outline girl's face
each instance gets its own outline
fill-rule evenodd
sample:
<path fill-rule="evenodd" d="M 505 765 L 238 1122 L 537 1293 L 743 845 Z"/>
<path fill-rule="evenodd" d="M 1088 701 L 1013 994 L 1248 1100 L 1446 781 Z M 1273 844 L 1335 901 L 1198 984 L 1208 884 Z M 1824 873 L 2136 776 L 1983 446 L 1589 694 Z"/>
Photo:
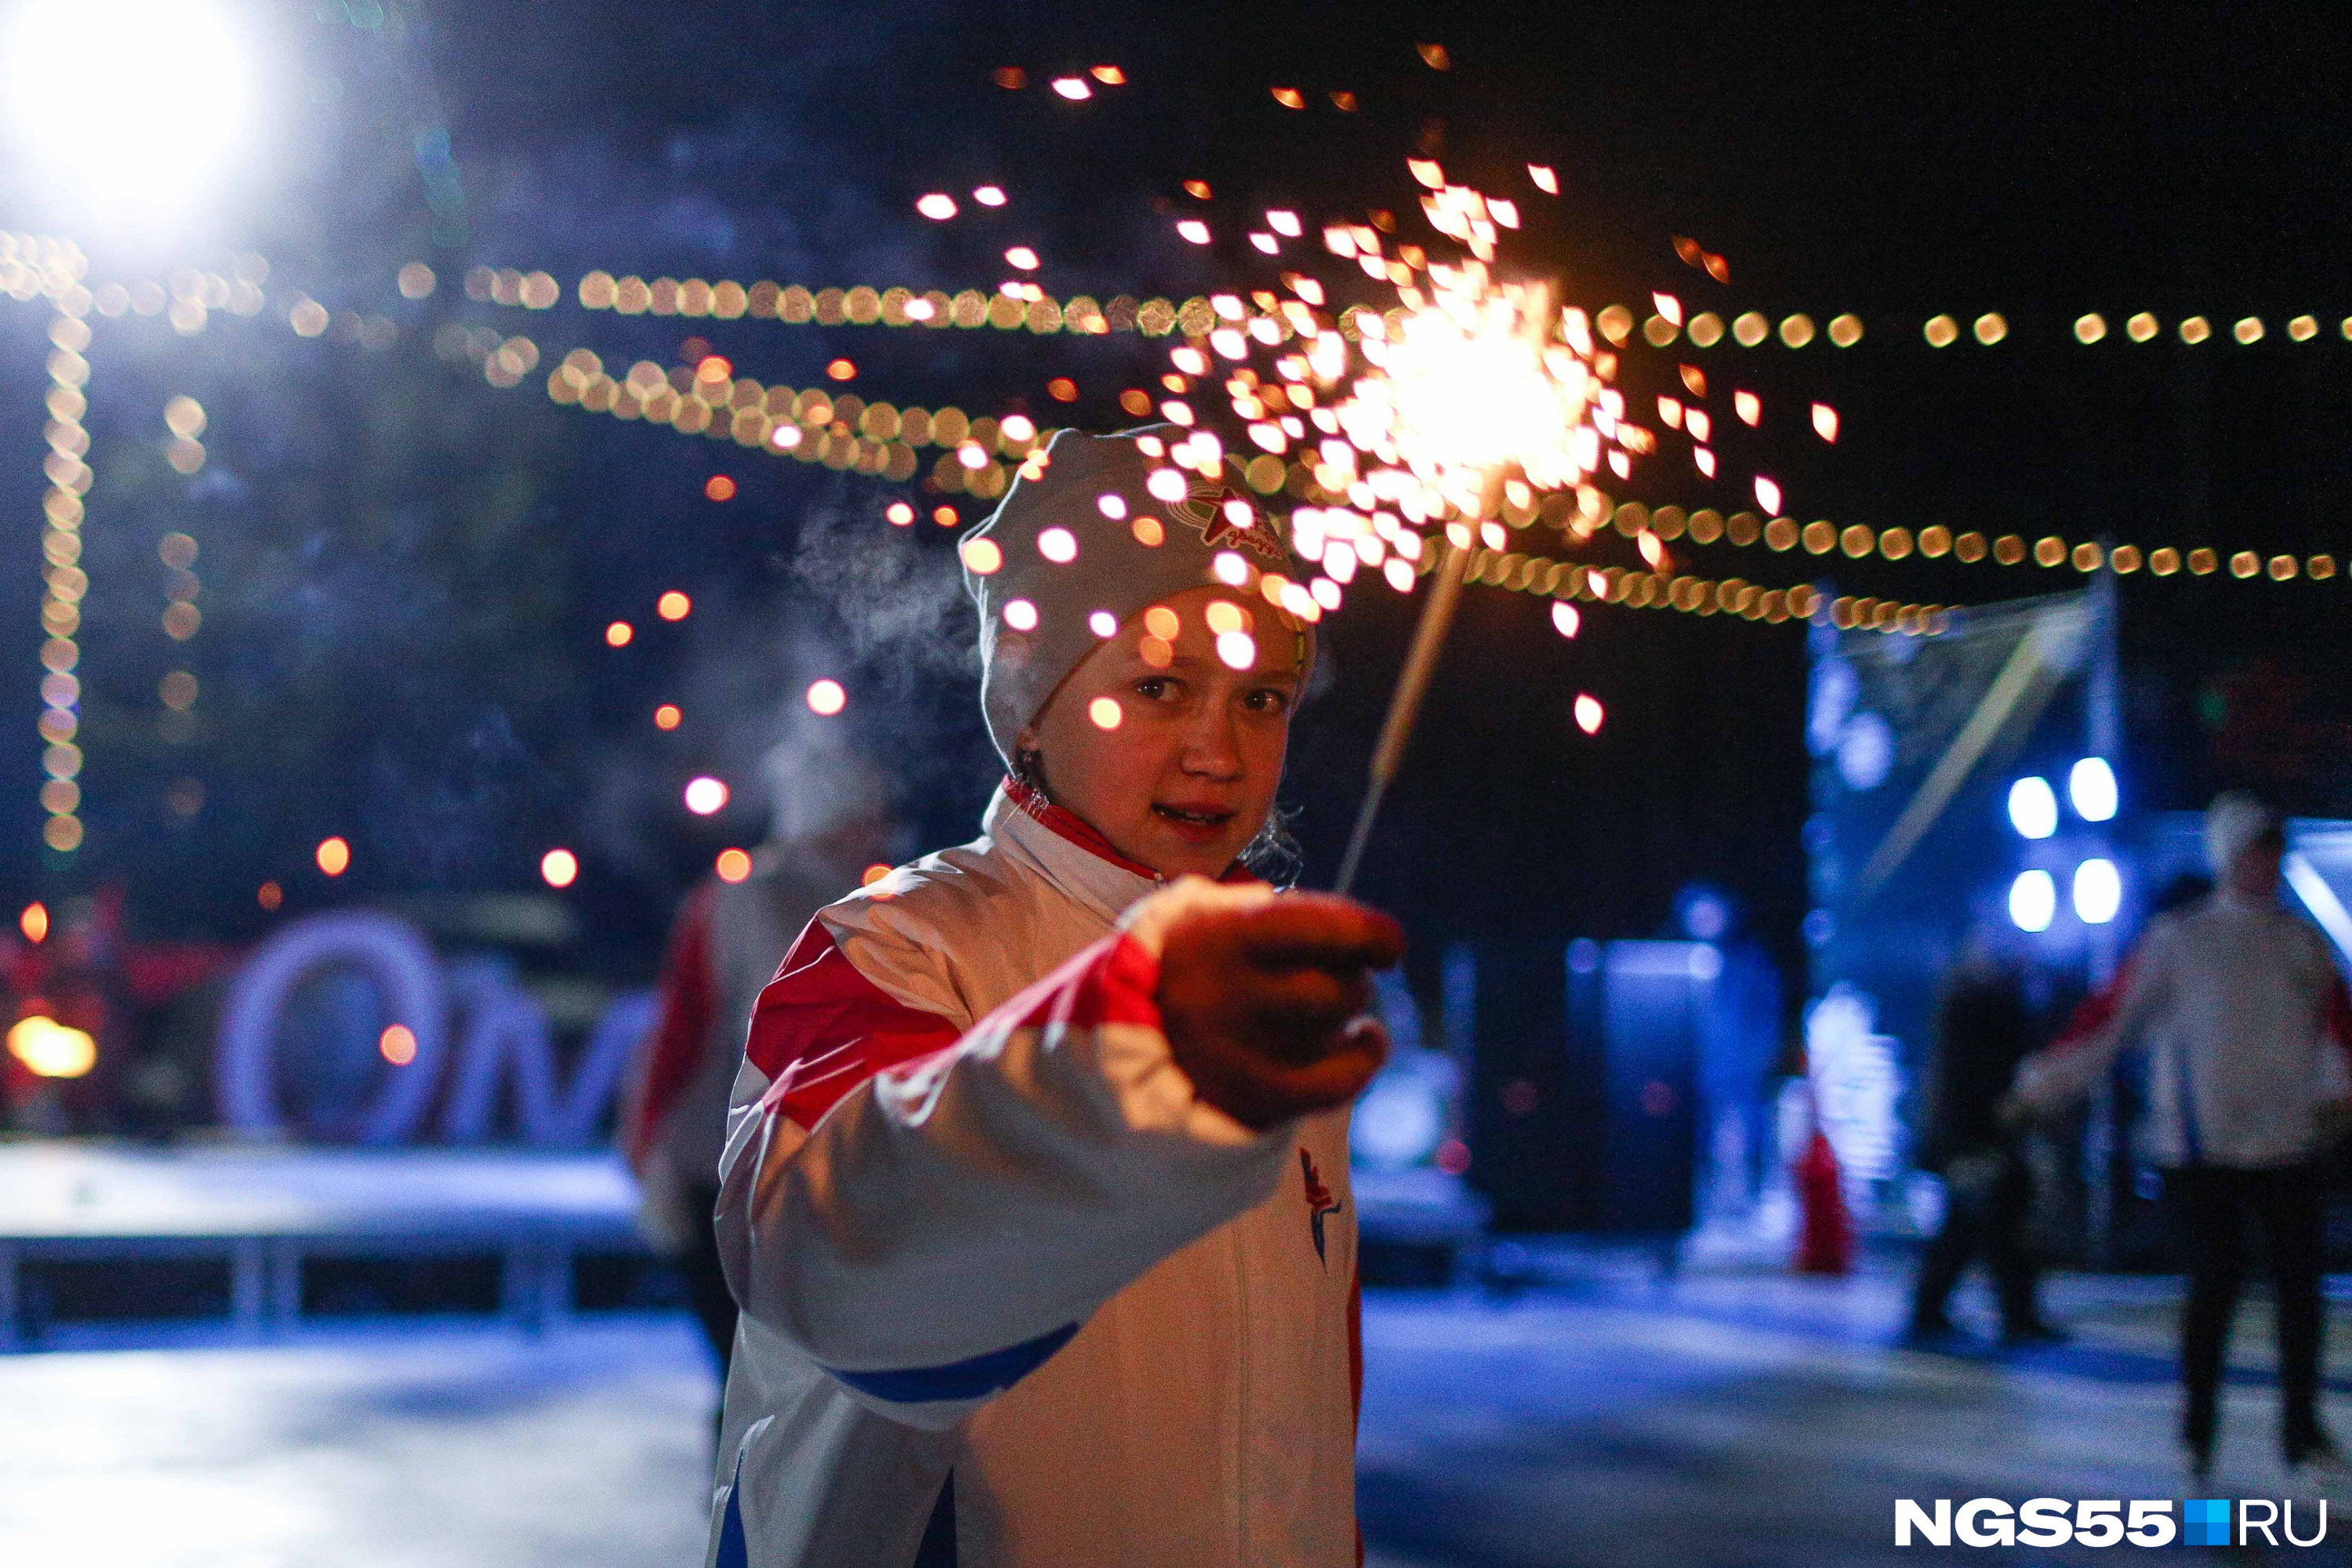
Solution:
<path fill-rule="evenodd" d="M 1019 742 L 1023 749 L 1036 752 L 1052 798 L 1100 832 L 1121 855 L 1170 878 L 1189 872 L 1214 878 L 1225 871 L 1268 819 L 1284 763 L 1289 719 L 1298 694 L 1297 637 L 1284 619 L 1255 596 L 1212 585 L 1186 590 L 1120 627 L 1070 674 Z M 1211 608 L 1221 602 L 1231 608 L 1213 613 L 1223 625 L 1238 610 L 1255 622 L 1255 660 L 1240 670 L 1221 659 Z"/>

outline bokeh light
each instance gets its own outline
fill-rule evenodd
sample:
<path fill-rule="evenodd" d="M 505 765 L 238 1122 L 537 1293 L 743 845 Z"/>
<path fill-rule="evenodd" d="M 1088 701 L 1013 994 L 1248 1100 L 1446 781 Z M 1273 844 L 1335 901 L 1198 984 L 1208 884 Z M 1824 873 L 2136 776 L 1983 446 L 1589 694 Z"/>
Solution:
<path fill-rule="evenodd" d="M 37 943 L 46 939 L 50 926 L 50 917 L 45 904 L 36 901 L 27 905 L 20 915 L 19 929 L 28 942 Z"/>
<path fill-rule="evenodd" d="M 2021 872 L 2013 881 L 2009 894 L 2008 906 L 2011 920 L 2020 930 L 2029 932 L 2042 932 L 2049 928 L 2056 912 L 2057 896 L 2054 881 L 2048 870 L 2034 868 Z"/>
<path fill-rule="evenodd" d="M 2074 872 L 2071 891 L 2072 902 L 2078 918 L 2087 924 L 2105 924 L 2114 920 L 2121 908 L 2123 889 L 2119 872 L 2114 862 L 2102 857 L 2083 860 Z"/>
<path fill-rule="evenodd" d="M 1117 699 L 1108 696 L 1093 699 L 1088 707 L 1088 717 L 1097 727 L 1107 731 L 1118 729 L 1123 721 L 1123 710 Z"/>
<path fill-rule="evenodd" d="M 682 591 L 671 590 L 661 595 L 656 602 L 656 613 L 663 620 L 676 622 L 684 618 L 691 612 L 691 599 Z"/>
<path fill-rule="evenodd" d="M 618 648 L 626 645 L 634 638 L 634 627 L 629 622 L 617 620 L 609 624 L 605 630 L 604 638 L 608 646 Z"/>
<path fill-rule="evenodd" d="M 549 849 L 542 857 L 540 867 L 541 878 L 549 886 L 558 889 L 567 888 L 574 882 L 579 871 L 579 863 L 574 853 L 562 847 Z"/>
<path fill-rule="evenodd" d="M 2029 775 L 2014 780 L 2007 797 L 2008 815 L 2014 829 L 2023 837 L 2037 840 L 2049 837 L 2055 833 L 2060 819 L 2057 797 L 2047 780 L 2039 776 Z"/>
<path fill-rule="evenodd" d="M 656 708 L 654 714 L 654 723 L 657 729 L 666 731 L 673 731 L 678 728 L 682 721 L 682 710 L 675 704 L 663 703 Z"/>
<path fill-rule="evenodd" d="M 388 1063 L 394 1066 L 407 1066 L 415 1061 L 417 1050 L 416 1037 L 412 1030 L 404 1025 L 394 1024 L 382 1030 L 379 1039 L 379 1055 Z"/>
<path fill-rule="evenodd" d="M 96 1064 L 97 1051 L 94 1037 L 85 1031 L 68 1027 L 43 1015 L 35 1014 L 16 1021 L 5 1037 L 9 1052 L 34 1076 L 55 1079 L 77 1079 L 89 1073 Z"/>
<path fill-rule="evenodd" d="M 730 884 L 740 883 L 749 878 L 753 868 L 752 859 L 749 853 L 739 847 L 730 847 L 719 852 L 715 860 L 714 870 L 720 880 Z"/>
<path fill-rule="evenodd" d="M 807 689 L 805 700 L 811 710 L 822 716 L 831 716 L 840 713 L 845 706 L 846 693 L 841 683 L 828 677 L 813 682 Z"/>
<path fill-rule="evenodd" d="M 683 794 L 684 804 L 688 811 L 699 816 L 710 816 L 724 808 L 730 797 L 730 792 L 723 782 L 714 777 L 706 775 L 694 778 L 686 785 Z"/>
<path fill-rule="evenodd" d="M 341 876 L 348 868 L 352 860 L 352 851 L 347 840 L 339 836 L 327 837 L 317 846 L 314 858 L 319 869 L 330 878 Z"/>
<path fill-rule="evenodd" d="M 722 502 L 732 499 L 737 493 L 737 484 L 730 477 L 722 474 L 713 476 L 705 483 L 704 491 L 706 498 L 715 502 Z"/>
<path fill-rule="evenodd" d="M 1574 722 L 1587 735 L 1596 735 L 1604 721 L 1605 712 L 1600 700 L 1589 694 L 1578 694 L 1573 704 Z"/>

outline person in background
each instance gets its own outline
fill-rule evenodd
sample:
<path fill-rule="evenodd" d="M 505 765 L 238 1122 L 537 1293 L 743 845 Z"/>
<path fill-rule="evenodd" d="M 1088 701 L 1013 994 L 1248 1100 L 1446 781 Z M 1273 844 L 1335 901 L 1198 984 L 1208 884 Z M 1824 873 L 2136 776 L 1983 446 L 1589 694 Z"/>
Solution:
<path fill-rule="evenodd" d="M 2016 1130 L 2004 1125 L 1998 1112 L 2020 1065 L 2042 1042 L 2016 963 L 1981 929 L 1972 933 L 1946 980 L 1926 1074 L 1918 1165 L 1944 1179 L 1947 1207 L 1940 1231 L 1923 1252 L 1906 1337 L 1916 1343 L 1934 1343 L 1956 1333 L 1947 1312 L 1948 1299 L 1971 1261 L 1981 1257 L 1991 1273 L 2000 1307 L 2003 1342 L 2013 1344 L 2053 1341 L 2062 1337 L 2041 1318 L 2037 1304 L 2038 1266 L 2024 1236 L 2034 1196 L 2033 1174 Z"/>
<path fill-rule="evenodd" d="M 2316 1414 L 2322 1326 L 2320 1278 L 2325 1195 L 2319 1159 L 2352 1114 L 2352 1004 L 2321 934 L 2279 904 L 2284 834 L 2278 816 L 2252 795 L 2232 791 L 2216 797 L 2205 816 L 2205 851 L 2219 885 L 2210 896 L 2151 921 L 2112 988 L 2084 1009 L 2080 1026 L 2021 1067 L 2014 1093 L 2022 1110 L 2050 1110 L 2082 1097 L 2131 1038 L 2152 1040 L 2150 1144 L 2179 1215 L 2190 1276 L 2180 1335 L 2185 1398 L 2180 1436 L 2198 1476 L 2209 1473 L 2217 1436 L 2218 1395 L 2231 1317 L 2244 1281 L 2248 1225 L 2263 1230 L 2272 1274 L 2282 1394 L 2281 1448 L 2289 1466 L 2341 1462 Z"/>
<path fill-rule="evenodd" d="M 709 877 L 689 896 L 674 923 L 661 982 L 658 1021 L 635 1065 L 623 1117 L 623 1148 L 642 1185 L 640 1226 L 656 1251 L 679 1270 L 724 1378 L 731 1358 L 738 1313 L 717 1252 L 713 1219 L 730 1098 L 754 1003 L 816 910 L 858 887 L 866 868 L 889 860 L 894 832 L 886 782 L 867 759 L 836 738 L 835 727 L 804 724 L 769 752 L 762 766 L 772 802 L 771 837 L 753 852 L 751 876 L 733 885 Z"/>

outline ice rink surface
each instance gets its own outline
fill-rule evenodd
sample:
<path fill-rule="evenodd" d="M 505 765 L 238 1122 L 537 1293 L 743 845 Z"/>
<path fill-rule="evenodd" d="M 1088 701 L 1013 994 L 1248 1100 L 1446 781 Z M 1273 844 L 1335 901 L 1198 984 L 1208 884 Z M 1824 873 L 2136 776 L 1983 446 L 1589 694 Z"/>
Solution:
<path fill-rule="evenodd" d="M 1849 1281 L 1801 1280 L 1765 1270 L 1687 1274 L 1667 1286 L 1622 1258 L 1538 1268 L 1544 1282 L 1518 1292 L 1374 1293 L 1369 1298 L 1360 1497 L 1373 1568 L 1529 1568 L 1558 1564 L 1827 1568 L 1940 1560 L 2056 1563 L 2135 1561 L 2141 1548 L 1977 1551 L 1893 1547 L 1894 1498 L 2182 1498 L 2192 1491 L 2171 1450 L 2170 1279 L 2065 1278 L 2051 1292 L 2051 1313 L 2076 1331 L 2072 1345 L 2018 1353 L 1929 1354 L 1891 1348 L 1903 1280 L 1884 1265 Z M 711 1384 L 706 1358 L 682 1317 L 595 1318 L 543 1339 L 483 1323 L 309 1331 L 281 1344 L 53 1350 L 0 1358 L 0 1563 L 35 1568 L 687 1568 L 700 1562 Z M 2241 1318 L 2220 1474 L 2198 1496 L 2295 1498 L 2303 1532 L 2324 1485 L 2277 1468 L 2264 1316 L 2257 1303 Z M 2352 1319 L 2336 1308 L 2329 1416 L 2337 1434 L 2352 1433 Z M 2267 1554 L 2310 1563 L 2347 1562 L 2341 1525 L 2326 1547 Z"/>

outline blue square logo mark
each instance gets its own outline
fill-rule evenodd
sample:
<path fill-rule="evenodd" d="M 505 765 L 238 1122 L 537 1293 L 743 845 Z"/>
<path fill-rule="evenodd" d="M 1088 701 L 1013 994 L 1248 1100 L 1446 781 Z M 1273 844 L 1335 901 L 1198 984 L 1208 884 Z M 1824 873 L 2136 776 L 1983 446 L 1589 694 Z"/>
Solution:
<path fill-rule="evenodd" d="M 2184 1544 L 2226 1546 L 2229 1542 L 2231 1500 L 2224 1499 L 2189 1499 L 2183 1503 Z"/>

